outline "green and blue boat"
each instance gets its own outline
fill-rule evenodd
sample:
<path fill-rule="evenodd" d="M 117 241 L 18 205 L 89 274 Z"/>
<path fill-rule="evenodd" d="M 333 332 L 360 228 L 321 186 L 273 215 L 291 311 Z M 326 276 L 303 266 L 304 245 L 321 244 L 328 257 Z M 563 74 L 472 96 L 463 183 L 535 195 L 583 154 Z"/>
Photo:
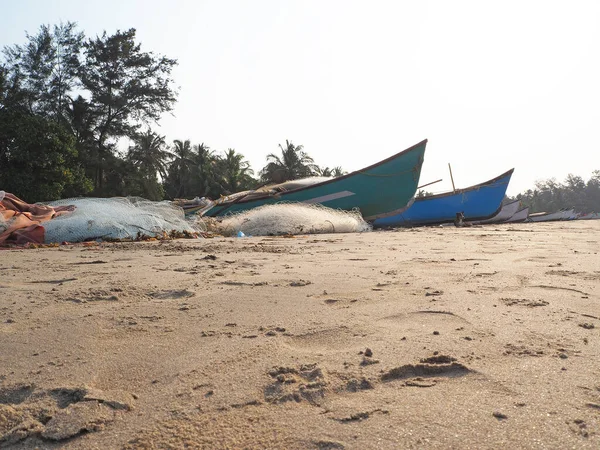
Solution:
<path fill-rule="evenodd" d="M 260 189 L 239 193 L 216 200 L 211 207 L 203 211 L 204 216 L 214 217 L 237 213 L 265 205 L 295 202 L 310 204 L 320 204 L 330 208 L 345 210 L 358 209 L 366 220 L 371 220 L 396 215 L 404 211 L 412 202 L 418 186 L 427 140 L 423 141 L 401 152 L 373 165 L 337 178 L 328 179 L 308 185 L 288 182 L 273 186 L 266 186 Z"/>

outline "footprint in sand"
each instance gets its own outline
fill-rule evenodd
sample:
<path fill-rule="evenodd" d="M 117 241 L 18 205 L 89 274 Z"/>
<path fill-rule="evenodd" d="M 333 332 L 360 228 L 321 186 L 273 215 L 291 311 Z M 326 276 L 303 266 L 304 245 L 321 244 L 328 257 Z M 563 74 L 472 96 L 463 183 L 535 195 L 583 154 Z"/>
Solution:
<path fill-rule="evenodd" d="M 509 343 L 504 346 L 505 350 L 503 354 L 507 356 L 526 357 L 528 356 L 533 357 L 540 357 L 544 355 L 544 350 L 530 346 L 518 344 L 513 344 Z"/>
<path fill-rule="evenodd" d="M 471 325 L 469 321 L 451 312 L 434 310 L 425 310 L 406 313 L 400 313 L 384 317 L 378 320 L 378 323 L 383 326 L 395 330 L 401 331 L 402 335 L 419 334 L 425 333 L 430 334 L 434 331 L 438 331 L 440 334 L 453 332 L 458 328 L 466 329 L 464 328 Z"/>
<path fill-rule="evenodd" d="M 306 401 L 317 406 L 325 396 L 325 391 L 327 384 L 325 376 L 322 370 L 315 364 L 306 364 L 297 368 L 293 367 L 275 367 L 268 371 L 268 374 L 273 381 L 264 388 L 264 397 L 267 402 L 272 403 L 283 403 L 292 401 L 298 403 Z"/>
<path fill-rule="evenodd" d="M 296 350 L 304 351 L 312 353 L 323 353 L 338 352 L 342 350 L 353 351 L 357 351 L 364 347 L 364 337 L 367 333 L 355 327 L 350 328 L 343 326 L 320 330 L 318 330 L 294 336 L 289 339 L 287 345 Z"/>
<path fill-rule="evenodd" d="M 454 357 L 442 355 L 421 359 L 419 363 L 402 365 L 391 369 L 383 373 L 380 377 L 381 381 L 386 382 L 398 380 L 405 380 L 413 378 L 440 377 L 452 378 L 464 376 L 475 372 L 459 362 Z"/>
<path fill-rule="evenodd" d="M 0 388 L 0 422 L 0 447 L 17 444 L 34 436 L 48 442 L 57 442 L 73 438 L 85 433 L 103 429 L 107 423 L 114 421 L 116 410 L 127 411 L 131 410 L 135 396 L 123 391 L 103 391 L 87 387 L 76 388 L 62 387 L 38 391 L 33 385 L 23 384 Z"/>

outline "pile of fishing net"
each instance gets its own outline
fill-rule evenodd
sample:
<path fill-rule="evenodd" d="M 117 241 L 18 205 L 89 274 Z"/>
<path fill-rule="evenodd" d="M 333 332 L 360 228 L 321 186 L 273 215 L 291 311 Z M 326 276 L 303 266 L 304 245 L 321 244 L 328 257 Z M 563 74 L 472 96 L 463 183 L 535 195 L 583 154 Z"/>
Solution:
<path fill-rule="evenodd" d="M 46 243 L 77 242 L 92 240 L 136 240 L 147 238 L 184 237 L 196 235 L 202 225 L 202 221 L 195 224 L 185 220 L 184 213 L 181 208 L 166 201 L 156 202 L 134 197 L 126 198 L 88 198 L 68 199 L 51 202 L 49 206 L 75 205 L 76 209 L 72 213 L 63 215 L 44 223 Z"/>
<path fill-rule="evenodd" d="M 225 236 L 233 236 L 242 233 L 247 236 L 287 235 L 300 234 L 343 233 L 349 233 L 370 231 L 371 227 L 362 217 L 358 210 L 346 211 L 333 209 L 317 204 L 289 203 L 279 203 L 272 205 L 266 205 L 242 212 L 217 218 L 206 217 L 202 218 L 208 230 Z"/>

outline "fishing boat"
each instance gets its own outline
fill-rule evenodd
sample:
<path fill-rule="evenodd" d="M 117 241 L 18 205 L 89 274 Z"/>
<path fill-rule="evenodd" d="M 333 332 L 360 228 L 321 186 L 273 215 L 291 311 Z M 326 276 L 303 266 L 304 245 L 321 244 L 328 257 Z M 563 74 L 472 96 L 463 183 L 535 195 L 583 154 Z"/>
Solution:
<path fill-rule="evenodd" d="M 505 223 L 518 223 L 523 222 L 527 219 L 529 212 L 529 207 L 525 207 L 516 212 L 513 216 L 508 219 Z"/>
<path fill-rule="evenodd" d="M 481 221 L 475 222 L 477 224 L 485 224 L 498 223 L 503 222 L 509 219 L 519 210 L 520 206 L 520 200 L 515 200 L 510 202 L 503 204 L 501 210 L 495 215 L 489 219 Z"/>
<path fill-rule="evenodd" d="M 560 220 L 561 215 L 563 215 L 559 212 L 555 213 L 541 212 L 539 212 L 535 213 L 530 213 L 527 219 L 527 222 L 538 222 L 553 220 Z"/>
<path fill-rule="evenodd" d="M 553 213 L 546 213 L 546 212 L 530 214 L 528 218 L 528 222 L 543 222 L 550 221 L 569 220 L 574 217 L 575 213 L 573 209 L 563 210 L 557 211 Z"/>
<path fill-rule="evenodd" d="M 404 212 L 390 217 L 374 220 L 374 227 L 411 226 L 416 226 L 454 222 L 457 213 L 463 213 L 465 221 L 478 221 L 488 219 L 499 213 L 501 209 L 501 204 L 514 169 L 512 169 L 491 180 L 467 188 L 455 190 L 451 192 L 416 198 L 413 204 Z"/>
<path fill-rule="evenodd" d="M 590 213 L 580 214 L 578 218 L 578 220 L 591 220 L 600 219 L 600 213 L 596 213 L 592 212 Z"/>
<path fill-rule="evenodd" d="M 317 181 L 313 183 L 302 183 L 301 180 L 269 186 L 224 197 L 213 202 L 210 208 L 203 212 L 203 215 L 213 217 L 236 213 L 268 204 L 299 202 L 309 204 L 320 204 L 331 208 L 346 210 L 358 209 L 366 220 L 373 220 L 402 212 L 409 206 L 413 199 L 417 188 L 424 157 L 427 139 L 401 152 L 373 165 L 340 177 Z"/>

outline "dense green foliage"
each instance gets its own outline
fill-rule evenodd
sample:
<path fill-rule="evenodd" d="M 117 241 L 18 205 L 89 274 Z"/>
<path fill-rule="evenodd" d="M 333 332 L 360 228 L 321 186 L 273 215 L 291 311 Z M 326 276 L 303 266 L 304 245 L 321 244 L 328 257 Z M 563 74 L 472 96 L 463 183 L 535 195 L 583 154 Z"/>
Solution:
<path fill-rule="evenodd" d="M 152 130 L 164 113 L 172 111 L 177 97 L 170 74 L 177 61 L 141 49 L 134 29 L 88 38 L 72 22 L 51 26 L 42 25 L 35 35 L 26 34 L 26 44 L 5 47 L 0 65 L 0 187 L 32 202 L 87 195 L 106 197 L 134 195 L 154 200 L 206 196 L 213 198 L 256 187 L 260 184 L 283 181 L 313 175 L 338 176 L 344 173 L 340 167 L 320 169 L 301 147 L 287 141 L 281 156 L 269 154 L 259 182 L 242 154 L 233 149 L 218 153 L 202 143 L 193 145 L 189 140 L 174 140 L 172 145 Z"/>
<path fill-rule="evenodd" d="M 537 182 L 535 189 L 527 191 L 516 196 L 515 199 L 520 199 L 524 206 L 530 206 L 530 213 L 539 212 L 553 212 L 562 209 L 568 209 L 573 208 L 577 212 L 587 213 L 590 212 L 600 212 L 600 170 L 595 170 L 590 178 L 586 183 L 581 176 L 568 175 L 564 183 L 560 183 L 553 179 Z"/>
<path fill-rule="evenodd" d="M 0 112 L 0 179 L 0 186 L 4 186 L 28 199 L 41 200 L 48 198 L 59 198 L 64 195 L 89 192 L 91 186 L 77 162 L 77 153 L 72 136 L 56 123 L 37 116 L 18 111 L 3 109 Z"/>
<path fill-rule="evenodd" d="M 165 158 L 164 142 L 154 143 L 151 149 L 145 148 L 148 132 L 140 133 L 142 127 L 159 120 L 162 113 L 171 111 L 176 98 L 169 75 L 176 61 L 142 51 L 140 45 L 135 42 L 135 29 L 88 39 L 71 22 L 52 27 L 41 26 L 37 35 L 27 35 L 27 44 L 5 47 L 0 80 L 0 127 L 2 131 L 0 177 L 2 187 L 30 201 L 49 200 L 70 195 L 124 195 L 130 192 L 158 199 L 163 197 L 163 190 L 157 178 L 158 168 L 164 166 L 164 160 L 157 163 L 156 158 Z M 120 155 L 116 146 L 122 138 L 135 143 L 127 155 Z"/>

